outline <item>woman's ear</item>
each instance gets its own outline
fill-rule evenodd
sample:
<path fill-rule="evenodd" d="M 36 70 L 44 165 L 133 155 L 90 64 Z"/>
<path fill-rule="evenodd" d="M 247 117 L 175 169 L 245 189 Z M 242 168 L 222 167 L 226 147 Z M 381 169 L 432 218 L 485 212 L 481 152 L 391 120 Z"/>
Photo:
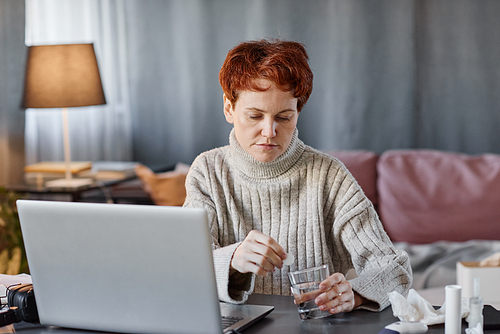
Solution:
<path fill-rule="evenodd" d="M 225 117 L 227 122 L 231 124 L 235 123 L 234 122 L 233 114 L 234 110 L 232 105 L 228 98 L 223 93 L 224 112 Z"/>

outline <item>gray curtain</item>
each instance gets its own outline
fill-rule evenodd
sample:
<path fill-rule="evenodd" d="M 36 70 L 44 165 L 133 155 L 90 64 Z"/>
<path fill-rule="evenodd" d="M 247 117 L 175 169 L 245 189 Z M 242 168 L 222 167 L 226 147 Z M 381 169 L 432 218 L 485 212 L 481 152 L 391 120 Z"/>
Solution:
<path fill-rule="evenodd" d="M 299 117 L 299 135 L 304 142 L 320 149 L 364 149 L 379 152 L 402 148 L 430 148 L 474 154 L 487 152 L 500 153 L 500 97 L 498 93 L 500 78 L 500 1 L 495 0 L 144 0 L 115 0 L 125 9 L 116 38 L 125 36 L 125 44 L 118 52 L 126 74 L 131 121 L 113 120 L 123 127 L 132 126 L 132 144 L 110 146 L 110 142 L 123 141 L 121 137 L 103 137 L 102 147 L 116 147 L 113 156 L 126 157 L 152 165 L 165 165 L 181 161 L 189 163 L 202 151 L 227 144 L 231 126 L 225 122 L 222 112 L 222 92 L 218 83 L 218 72 L 228 50 L 240 42 L 248 39 L 279 38 L 299 41 L 306 45 L 315 77 L 313 94 Z M 24 68 L 25 49 L 20 40 L 24 30 L 24 1 L 1 0 L 0 41 L 0 96 L 2 103 L 0 107 L 0 182 L 21 176 L 23 115 L 18 109 Z M 72 139 L 72 154 L 82 160 L 93 159 L 85 151 L 87 136 Z M 98 29 L 112 32 L 102 19 Z"/>
<path fill-rule="evenodd" d="M 417 1 L 416 15 L 417 19 L 416 57 L 417 103 L 415 110 L 416 146 L 447 149 L 471 153 L 488 152 L 500 152 L 500 1 L 449 0 L 442 1 Z"/>
<path fill-rule="evenodd" d="M 382 152 L 389 149 L 410 148 L 428 148 L 469 153 L 500 152 L 499 124 L 500 36 L 500 1 L 494 0 L 415 0 L 316 0 L 312 1 L 294 0 L 187 0 L 126 1 L 131 102 L 135 159 L 152 164 L 189 162 L 202 151 L 226 144 L 231 125 L 226 124 L 222 112 L 222 92 L 218 83 L 218 72 L 228 50 L 240 42 L 249 39 L 280 38 L 298 41 L 306 45 L 315 77 L 313 94 L 299 117 L 299 135 L 304 142 L 320 149 L 364 149 Z"/>
<path fill-rule="evenodd" d="M 21 107 L 26 50 L 24 43 L 24 1 L 0 0 L 0 186 L 18 183 L 22 180 L 24 161 L 24 111 Z"/>

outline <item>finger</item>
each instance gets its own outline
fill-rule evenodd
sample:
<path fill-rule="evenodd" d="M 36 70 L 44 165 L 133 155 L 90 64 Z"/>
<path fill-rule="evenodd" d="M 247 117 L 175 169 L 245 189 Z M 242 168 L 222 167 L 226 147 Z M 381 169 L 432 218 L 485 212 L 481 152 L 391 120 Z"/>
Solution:
<path fill-rule="evenodd" d="M 231 264 L 233 268 L 242 273 L 253 273 L 260 276 L 265 277 L 267 276 L 268 272 L 274 268 L 267 260 L 263 259 L 263 257 L 256 254 L 255 253 L 242 250 L 239 252 L 234 254 Z M 261 262 L 265 264 L 267 263 L 267 269 L 264 265 L 260 265 L 255 262 Z"/>
<path fill-rule="evenodd" d="M 236 252 L 233 257 L 232 264 L 233 268 L 241 272 L 252 272 L 264 277 L 268 272 L 274 270 L 274 265 L 270 263 L 268 259 L 255 251 L 255 248 L 261 247 L 253 245 L 251 246 L 241 244 L 243 246 Z M 261 271 L 263 270 L 266 272 L 265 274 Z M 256 265 L 260 268 L 255 268 Z"/>
<path fill-rule="evenodd" d="M 268 272 L 274 271 L 275 267 L 283 268 L 282 259 L 286 256 L 281 246 L 272 238 L 258 231 L 252 230 L 237 248 L 231 261 L 231 266 L 236 270 L 243 273 L 251 272 L 263 277 L 267 276 Z M 282 255 L 278 253 L 282 251 Z"/>
<path fill-rule="evenodd" d="M 321 310 L 327 310 L 333 314 L 341 312 L 351 311 L 354 306 L 354 296 L 352 291 L 337 295 L 326 303 L 319 306 Z"/>
<path fill-rule="evenodd" d="M 268 257 L 274 257 L 271 255 L 266 255 L 261 253 L 268 253 L 265 251 L 261 252 L 254 252 L 250 253 L 247 260 L 261 267 L 267 271 L 270 272 L 274 271 L 275 267 L 274 263 L 271 261 L 274 261 Z"/>
<path fill-rule="evenodd" d="M 336 284 L 335 284 L 327 291 L 332 291 L 333 295 L 334 296 L 330 296 L 333 297 L 338 294 L 346 293 L 347 292 L 352 291 L 352 286 L 350 282 L 348 281 L 341 281 L 340 283 Z"/>
<path fill-rule="evenodd" d="M 344 312 L 349 312 L 353 310 L 354 308 L 354 298 L 352 293 L 352 297 L 347 298 L 347 295 L 351 294 L 349 293 L 344 293 L 338 298 L 339 302 L 339 304 L 335 307 L 330 308 L 329 313 L 334 314 Z"/>
<path fill-rule="evenodd" d="M 352 286 L 350 282 L 346 281 L 344 275 L 336 273 L 332 275 L 320 284 L 320 288 L 325 292 L 316 298 L 315 302 L 318 306 L 322 305 L 331 304 L 330 302 L 335 299 L 339 296 L 347 294 L 348 298 L 353 297 Z M 340 282 L 333 285 L 332 282 Z M 325 287 L 329 287 L 329 289 L 325 291 Z"/>
<path fill-rule="evenodd" d="M 342 296 L 343 300 L 353 297 L 353 293 L 351 284 L 350 283 L 346 281 L 336 285 L 326 293 L 328 300 L 332 300 L 338 296 Z"/>
<path fill-rule="evenodd" d="M 245 240 L 236 250 L 232 260 L 232 267 L 241 272 L 252 272 L 265 277 L 267 273 L 274 271 L 276 266 L 273 262 L 279 262 L 280 260 L 270 248 L 262 244 L 255 242 L 256 241 L 251 239 L 249 240 Z M 266 271 L 265 273 L 259 269 L 249 265 L 250 263 L 259 267 Z"/>
<path fill-rule="evenodd" d="M 277 254 L 275 252 L 272 248 L 267 245 L 263 244 L 256 244 L 254 249 L 253 250 L 253 251 L 269 261 L 272 265 L 277 267 L 281 267 L 282 263 L 282 261 L 281 257 Z"/>
<path fill-rule="evenodd" d="M 269 273 L 267 270 L 256 264 L 255 263 L 247 262 L 246 265 L 247 269 L 246 272 L 253 273 L 259 276 L 263 277 L 267 277 L 268 273 Z"/>
<path fill-rule="evenodd" d="M 269 246 L 260 243 L 254 240 L 245 241 L 242 249 L 246 252 L 247 260 L 257 264 L 269 271 L 273 271 L 277 267 L 281 267 L 281 259 Z"/>
<path fill-rule="evenodd" d="M 346 292 L 350 289 L 350 285 L 344 285 L 349 282 L 347 282 L 344 275 L 340 273 L 334 273 L 328 277 L 322 282 L 321 282 L 319 287 L 321 291 L 324 291 L 325 293 L 319 296 L 315 301 L 317 305 L 321 305 L 327 303 L 341 293 Z"/>
<path fill-rule="evenodd" d="M 342 273 L 334 273 L 325 279 L 320 285 L 320 289 L 326 291 L 337 285 L 339 285 L 344 282 L 348 282 L 347 281 Z"/>
<path fill-rule="evenodd" d="M 286 256 L 286 254 L 281 246 L 272 238 L 258 231 L 251 231 L 247 237 L 249 242 L 254 246 L 253 251 L 263 256 L 276 267 L 282 268 L 282 261 Z"/>
<path fill-rule="evenodd" d="M 318 296 L 315 300 L 315 302 L 318 306 L 327 305 L 331 305 L 331 302 L 336 300 L 338 297 L 342 295 L 342 293 L 337 290 L 337 286 L 335 286 L 328 290 L 329 291 L 324 292 Z"/>
<path fill-rule="evenodd" d="M 251 237 L 256 241 L 271 248 L 276 255 L 280 258 L 280 260 L 285 258 L 286 257 L 286 253 L 279 243 L 271 237 L 261 232 L 254 230 L 249 233 L 247 237 Z"/>

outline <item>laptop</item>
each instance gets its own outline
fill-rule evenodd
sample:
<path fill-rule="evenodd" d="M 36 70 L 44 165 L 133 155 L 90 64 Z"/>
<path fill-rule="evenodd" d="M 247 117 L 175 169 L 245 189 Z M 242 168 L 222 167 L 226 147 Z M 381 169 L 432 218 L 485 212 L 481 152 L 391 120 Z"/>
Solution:
<path fill-rule="evenodd" d="M 240 331 L 270 313 L 275 307 L 255 305 L 234 305 L 219 302 L 213 264 L 211 238 L 206 213 L 203 209 L 159 206 L 22 200 L 18 200 L 17 205 L 40 321 L 44 325 L 91 330 L 131 333 L 221 333 L 235 330 Z M 240 320 L 223 330 L 222 318 Z"/>

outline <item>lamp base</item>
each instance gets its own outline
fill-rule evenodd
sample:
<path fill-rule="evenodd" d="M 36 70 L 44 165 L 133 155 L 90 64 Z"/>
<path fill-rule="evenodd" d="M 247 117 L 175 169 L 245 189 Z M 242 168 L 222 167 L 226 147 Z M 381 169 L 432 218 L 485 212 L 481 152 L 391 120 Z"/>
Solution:
<path fill-rule="evenodd" d="M 93 179 L 89 178 L 74 178 L 70 179 L 59 179 L 48 181 L 45 183 L 45 187 L 52 188 L 77 188 L 83 186 L 89 185 L 93 183 Z"/>

